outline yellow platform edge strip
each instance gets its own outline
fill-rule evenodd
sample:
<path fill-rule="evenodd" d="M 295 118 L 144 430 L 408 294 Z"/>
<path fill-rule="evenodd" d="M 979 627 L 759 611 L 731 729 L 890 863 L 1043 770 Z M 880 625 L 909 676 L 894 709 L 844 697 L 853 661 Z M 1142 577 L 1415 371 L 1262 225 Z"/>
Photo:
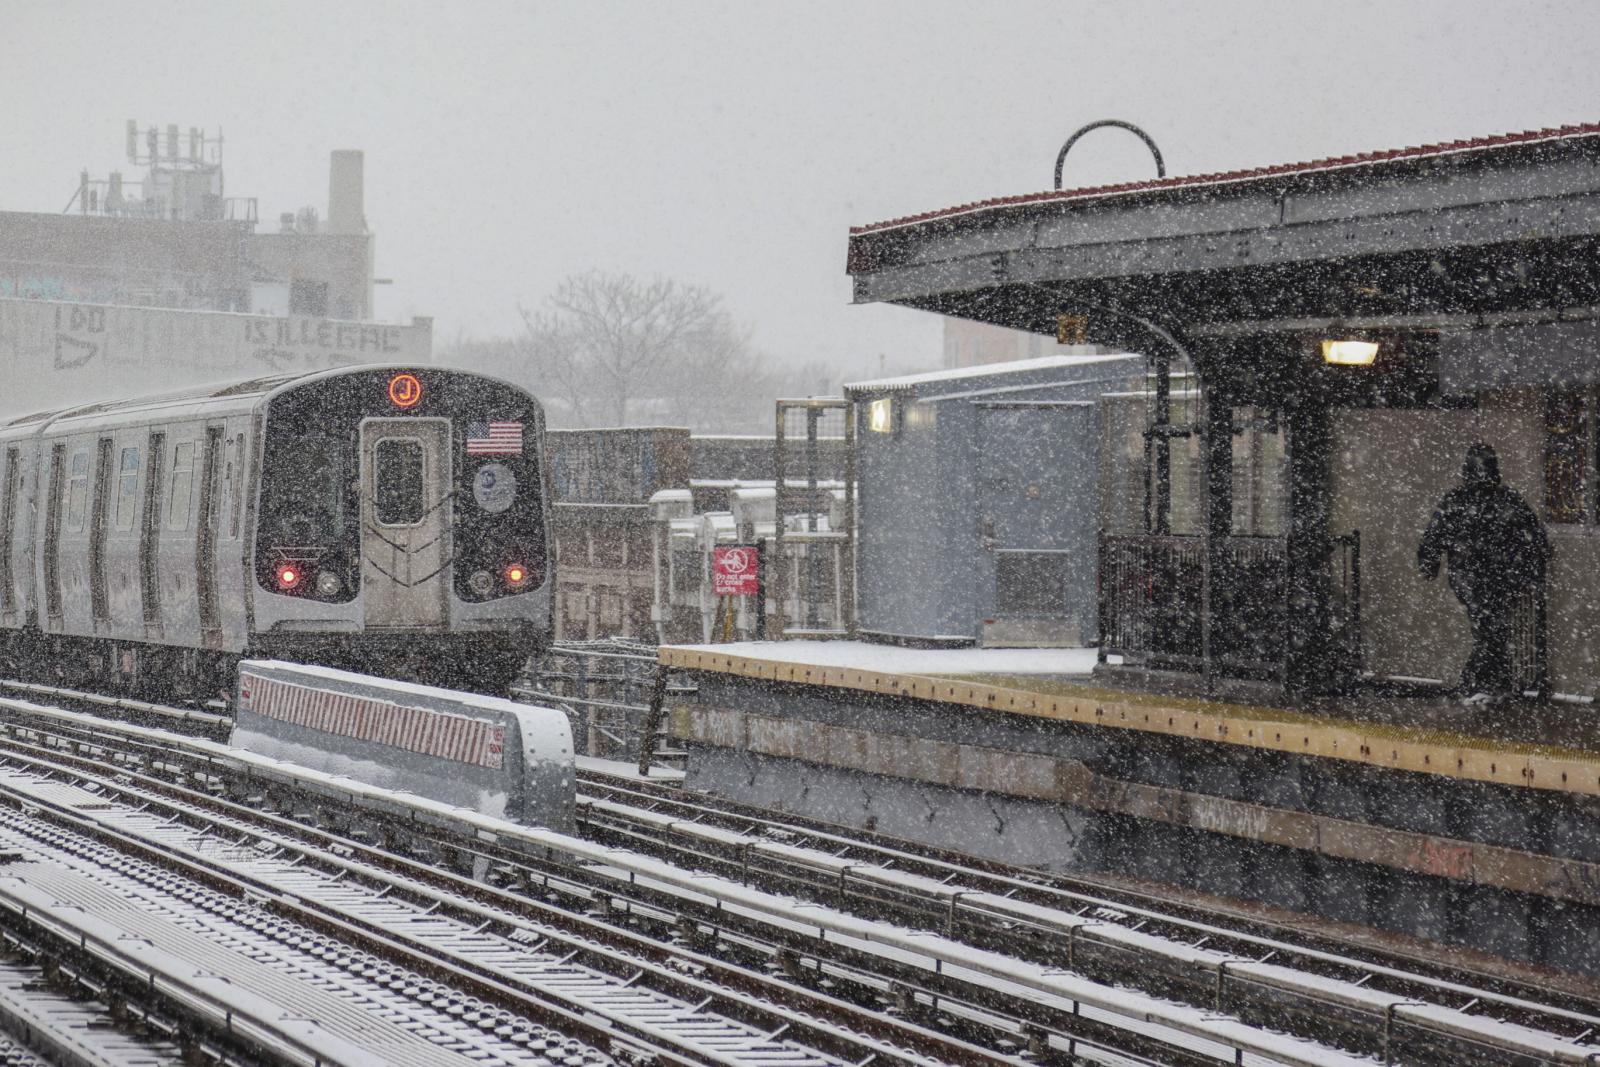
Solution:
<path fill-rule="evenodd" d="M 958 678 L 821 666 L 667 646 L 658 650 L 658 663 L 675 669 L 696 670 L 778 682 L 838 688 L 893 695 L 1103 727 L 1127 729 L 1287 753 L 1337 759 L 1391 769 L 1585 795 L 1600 795 L 1600 753 L 1550 746 L 1525 745 L 1445 732 L 1317 717 L 1284 709 L 1253 709 L 1211 701 L 1175 701 L 1147 694 L 1140 699 L 1114 699 L 1086 685 L 1084 696 L 1016 688 Z"/>

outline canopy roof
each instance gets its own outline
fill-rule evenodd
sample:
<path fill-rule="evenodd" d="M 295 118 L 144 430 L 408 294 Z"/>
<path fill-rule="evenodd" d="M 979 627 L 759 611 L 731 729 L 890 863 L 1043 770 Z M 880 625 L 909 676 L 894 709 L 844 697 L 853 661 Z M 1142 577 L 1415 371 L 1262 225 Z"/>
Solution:
<path fill-rule="evenodd" d="M 1059 314 L 1086 315 L 1091 342 L 1128 343 L 1127 335 L 1096 335 L 1096 310 L 1135 314 L 1191 334 L 1312 328 L 1323 322 L 1475 326 L 1527 316 L 1551 318 L 1600 305 L 1600 123 L 1240 171 L 1035 194 L 978 202 L 853 229 L 847 258 L 857 303 L 889 302 L 1041 333 L 1055 333 Z"/>

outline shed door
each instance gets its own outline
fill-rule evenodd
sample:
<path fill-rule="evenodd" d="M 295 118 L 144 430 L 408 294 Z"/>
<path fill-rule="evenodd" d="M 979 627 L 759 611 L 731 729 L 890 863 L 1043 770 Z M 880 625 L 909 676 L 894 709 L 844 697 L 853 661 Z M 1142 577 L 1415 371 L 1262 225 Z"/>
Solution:
<path fill-rule="evenodd" d="M 452 555 L 449 522 L 452 511 L 449 426 L 445 420 L 371 419 L 361 425 L 363 596 L 367 627 L 443 627 L 447 616 L 447 593 Z"/>
<path fill-rule="evenodd" d="M 980 538 L 994 566 L 990 597 L 979 595 L 979 609 L 996 622 L 985 627 L 985 637 L 994 643 L 1047 644 L 1088 640 L 1092 632 L 1097 517 L 1095 413 L 1093 407 L 1076 405 L 982 405 L 977 412 L 976 461 Z"/>

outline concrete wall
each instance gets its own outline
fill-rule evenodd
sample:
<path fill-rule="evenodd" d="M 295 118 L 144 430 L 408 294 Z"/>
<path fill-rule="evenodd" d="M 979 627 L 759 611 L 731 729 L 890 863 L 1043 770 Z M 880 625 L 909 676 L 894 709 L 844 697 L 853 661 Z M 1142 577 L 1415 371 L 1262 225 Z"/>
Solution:
<path fill-rule="evenodd" d="M 272 374 L 323 369 L 377 362 L 432 363 L 432 319 L 417 318 L 408 326 L 294 317 L 278 318 L 231 313 L 0 299 L 0 365 L 6 369 L 5 389 L 0 390 L 0 416 L 168 390 L 206 382 L 225 382 Z"/>

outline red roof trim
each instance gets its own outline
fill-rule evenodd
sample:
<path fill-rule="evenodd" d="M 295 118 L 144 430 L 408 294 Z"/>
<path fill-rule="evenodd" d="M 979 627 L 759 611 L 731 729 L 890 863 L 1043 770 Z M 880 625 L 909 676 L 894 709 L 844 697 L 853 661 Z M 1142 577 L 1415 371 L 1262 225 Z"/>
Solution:
<path fill-rule="evenodd" d="M 938 219 L 951 218 L 995 208 L 1064 201 L 1095 199 L 1146 191 L 1234 183 L 1267 177 L 1340 170 L 1396 161 L 1455 155 L 1502 147 L 1600 136 L 1600 123 L 1589 123 L 1381 151 L 1250 169 L 1018 195 L 989 199 L 850 229 L 851 237 L 893 229 Z"/>

